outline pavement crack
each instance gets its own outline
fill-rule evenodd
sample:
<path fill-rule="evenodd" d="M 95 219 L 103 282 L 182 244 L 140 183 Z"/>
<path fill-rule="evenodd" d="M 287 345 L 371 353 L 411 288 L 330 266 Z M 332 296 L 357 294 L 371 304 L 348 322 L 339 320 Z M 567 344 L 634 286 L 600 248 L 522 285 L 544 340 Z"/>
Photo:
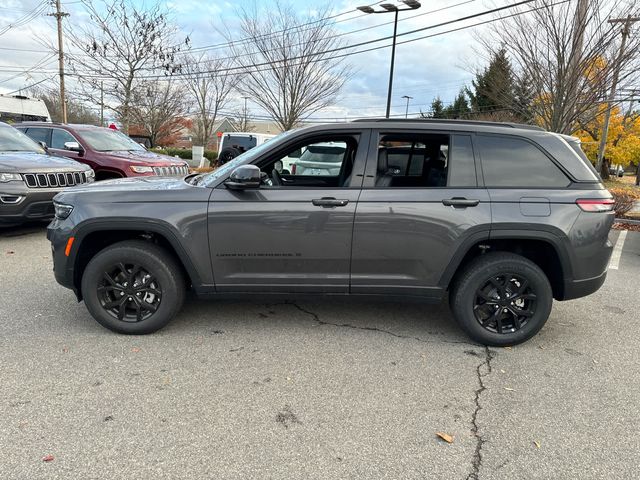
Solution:
<path fill-rule="evenodd" d="M 478 383 L 479 387 L 475 392 L 475 408 L 471 418 L 472 428 L 472 432 L 476 440 L 476 445 L 472 463 L 472 470 L 467 477 L 467 480 L 479 480 L 479 473 L 482 466 L 482 451 L 485 441 L 480 433 L 477 418 L 478 414 L 482 408 L 481 401 L 480 403 L 482 393 L 487 389 L 484 379 L 493 372 L 491 363 L 494 358 L 494 353 L 485 345 L 485 358 L 476 368 Z"/>
<path fill-rule="evenodd" d="M 337 327 L 368 331 L 386 334 L 401 339 L 409 339 L 428 344 L 436 343 L 457 344 L 470 345 L 476 347 L 478 346 L 472 343 L 461 341 L 456 341 L 440 339 L 436 341 L 431 341 L 418 337 L 400 334 L 387 330 L 376 327 L 363 326 L 359 326 L 347 323 L 334 323 L 321 320 L 318 314 L 302 307 L 294 302 L 285 302 L 286 305 L 292 305 L 301 312 L 310 316 L 320 325 L 327 325 Z"/>

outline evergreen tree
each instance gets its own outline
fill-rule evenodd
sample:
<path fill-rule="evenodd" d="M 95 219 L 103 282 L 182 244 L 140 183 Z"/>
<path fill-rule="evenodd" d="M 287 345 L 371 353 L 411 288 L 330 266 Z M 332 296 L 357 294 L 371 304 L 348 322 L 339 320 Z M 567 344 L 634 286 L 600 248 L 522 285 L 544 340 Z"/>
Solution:
<path fill-rule="evenodd" d="M 488 66 L 482 71 L 477 73 L 474 80 L 472 80 L 472 88 L 467 88 L 466 92 L 470 99 L 471 107 L 474 113 L 479 114 L 488 113 L 498 111 L 517 111 L 518 103 L 518 94 L 524 94 L 516 88 L 515 78 L 511 64 L 505 49 L 502 48 L 493 54 Z"/>

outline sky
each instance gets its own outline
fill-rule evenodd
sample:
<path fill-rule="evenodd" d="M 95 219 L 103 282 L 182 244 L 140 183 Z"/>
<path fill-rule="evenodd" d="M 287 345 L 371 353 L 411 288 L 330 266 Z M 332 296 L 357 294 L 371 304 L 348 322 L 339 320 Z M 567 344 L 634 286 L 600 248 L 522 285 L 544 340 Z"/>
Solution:
<path fill-rule="evenodd" d="M 460 89 L 473 78 L 472 71 L 482 65 L 476 35 L 483 32 L 484 26 L 440 35 L 397 46 L 391 115 L 401 116 L 405 115 L 406 100 L 403 96 L 410 96 L 409 115 L 428 110 L 433 99 L 438 96 L 446 103 L 451 102 Z M 45 15 L 53 10 L 45 0 L 0 0 L 0 93 L 8 94 L 44 79 L 43 85 L 57 86 L 57 56 L 46 46 L 56 44 L 55 18 Z M 346 119 L 362 116 L 384 116 L 385 111 L 391 48 L 385 48 L 347 57 L 346 62 L 353 68 L 353 75 L 346 83 L 334 105 L 314 114 L 313 119 Z M 237 30 L 237 9 L 246 2 L 213 2 L 206 0 L 176 0 L 161 3 L 168 8 L 181 35 L 189 35 L 193 48 L 225 42 L 219 30 L 229 30 L 234 38 L 242 37 Z M 393 30 L 393 14 L 366 15 L 356 10 L 356 6 L 365 5 L 367 1 L 337 0 L 328 4 L 334 14 L 339 14 L 333 27 L 347 45 L 392 35 Z M 451 20 L 506 4 L 506 0 L 495 4 L 488 0 L 428 0 L 417 10 L 400 13 L 397 34 Z M 63 10 L 71 14 L 63 20 L 79 26 L 88 19 L 80 0 L 62 0 Z M 288 3 L 303 17 L 323 5 L 317 1 L 294 0 Z M 475 23 L 482 18 L 401 37 L 401 41 Z M 256 0 L 257 9 L 269 9 L 276 0 Z M 39 14 L 22 25 L 14 23 L 35 10 Z M 253 115 L 264 115 L 249 99 L 249 108 Z M 152 5 L 154 0 L 134 0 L 141 7 Z M 66 87 L 73 92 L 75 79 L 68 78 Z M 240 94 L 236 94 L 233 103 L 240 105 Z M 390 41 L 384 41 L 371 46 L 390 45 Z M 366 27 L 375 27 L 364 31 L 349 33 Z"/>

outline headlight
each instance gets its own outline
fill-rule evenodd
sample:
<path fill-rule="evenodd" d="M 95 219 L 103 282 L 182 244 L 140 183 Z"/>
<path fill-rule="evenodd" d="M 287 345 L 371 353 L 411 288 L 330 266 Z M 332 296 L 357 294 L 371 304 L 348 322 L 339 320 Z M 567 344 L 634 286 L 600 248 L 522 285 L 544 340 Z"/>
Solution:
<path fill-rule="evenodd" d="M 153 168 L 149 166 L 130 166 L 131 170 L 136 173 L 149 173 L 153 172 Z"/>
<path fill-rule="evenodd" d="M 22 181 L 20 174 L 10 173 L 0 173 L 0 182 L 5 183 L 13 181 Z"/>
<path fill-rule="evenodd" d="M 87 180 L 87 182 L 91 182 L 95 181 L 95 173 L 93 169 L 88 169 L 90 170 L 85 171 L 85 175 Z"/>
<path fill-rule="evenodd" d="M 73 206 L 54 202 L 55 216 L 57 218 L 61 220 L 63 220 L 67 218 L 71 213 L 73 209 Z"/>

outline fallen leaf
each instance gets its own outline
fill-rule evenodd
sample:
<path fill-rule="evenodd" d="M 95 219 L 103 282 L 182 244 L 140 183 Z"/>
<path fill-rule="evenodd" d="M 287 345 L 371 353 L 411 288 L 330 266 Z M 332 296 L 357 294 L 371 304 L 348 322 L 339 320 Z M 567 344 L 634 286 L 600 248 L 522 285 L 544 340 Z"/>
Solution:
<path fill-rule="evenodd" d="M 446 433 L 442 432 L 436 432 L 436 435 L 441 439 L 446 442 L 450 444 L 452 444 L 454 440 L 454 437 Z"/>
<path fill-rule="evenodd" d="M 65 345 L 62 349 L 63 354 L 64 353 L 68 353 L 69 352 L 69 348 L 66 346 Z"/>
<path fill-rule="evenodd" d="M 539 441 L 535 441 L 533 442 L 536 447 L 537 448 L 539 449 L 541 445 Z"/>
<path fill-rule="evenodd" d="M 504 374 L 505 372 L 506 374 L 505 370 L 501 369 L 500 372 Z"/>
<path fill-rule="evenodd" d="M 544 349 L 544 346 L 540 345 L 537 347 L 542 350 Z"/>
<path fill-rule="evenodd" d="M 134 353 L 136 353 L 140 351 L 140 348 L 138 347 L 134 347 L 130 350 Z"/>
<path fill-rule="evenodd" d="M 512 350 L 512 347 L 508 346 L 504 347 L 502 347 L 506 350 Z"/>
<path fill-rule="evenodd" d="M 504 387 L 505 390 L 508 391 L 516 391 L 512 388 L 508 387 Z"/>
<path fill-rule="evenodd" d="M 592 361 L 594 364 L 598 364 L 598 361 L 596 359 L 592 359 Z"/>
<path fill-rule="evenodd" d="M 54 460 L 54 456 L 52 455 L 47 455 L 42 458 L 43 463 L 44 462 L 50 462 Z"/>
<path fill-rule="evenodd" d="M 15 253 L 15 251 L 10 250 L 5 253 L 8 255 L 16 254 Z"/>

